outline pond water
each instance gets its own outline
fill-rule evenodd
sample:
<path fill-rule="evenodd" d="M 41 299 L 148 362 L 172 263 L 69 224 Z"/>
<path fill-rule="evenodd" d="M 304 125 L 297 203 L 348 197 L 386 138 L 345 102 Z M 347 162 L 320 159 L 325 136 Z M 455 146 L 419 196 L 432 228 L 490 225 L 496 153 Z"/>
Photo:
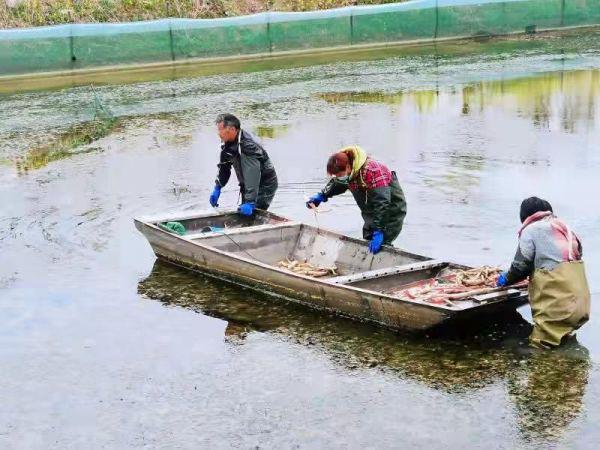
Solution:
<path fill-rule="evenodd" d="M 0 95 L 0 444 L 3 448 L 160 447 L 191 448 L 319 448 L 450 447 L 503 448 L 590 447 L 599 441 L 600 399 L 600 319 L 596 314 L 578 333 L 578 343 L 558 351 L 531 353 L 525 343 L 532 321 L 528 305 L 514 314 L 452 334 L 404 335 L 318 313 L 157 262 L 146 240 L 134 229 L 132 217 L 169 211 L 207 209 L 220 146 L 213 123 L 215 115 L 228 110 L 241 117 L 244 127 L 260 135 L 277 169 L 281 186 L 270 210 L 313 225 L 316 220 L 303 201 L 323 186 L 327 156 L 343 145 L 358 144 L 397 172 L 409 203 L 405 227 L 394 245 L 413 252 L 470 265 L 508 265 L 516 249 L 520 201 L 533 194 L 550 200 L 556 213 L 581 235 L 593 302 L 600 298 L 600 217 L 595 196 L 600 190 L 600 31 L 587 32 L 392 51 L 314 65 L 116 85 L 66 87 L 55 90 Z M 360 236 L 362 220 L 350 194 L 329 201 L 317 224 L 353 236 Z M 222 195 L 221 205 L 234 207 L 239 199 L 233 181 Z M 112 122 L 96 133 L 101 111 L 108 111 Z"/>

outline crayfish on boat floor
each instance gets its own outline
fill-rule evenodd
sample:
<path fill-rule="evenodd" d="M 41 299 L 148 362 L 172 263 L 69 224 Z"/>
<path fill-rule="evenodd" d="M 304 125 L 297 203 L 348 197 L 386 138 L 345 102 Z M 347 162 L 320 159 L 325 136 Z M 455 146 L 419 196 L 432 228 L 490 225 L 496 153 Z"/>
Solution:
<path fill-rule="evenodd" d="M 278 266 L 298 274 L 314 277 L 336 276 L 338 275 L 336 266 L 324 268 L 316 266 L 306 261 L 303 262 L 295 260 L 286 259 L 279 262 Z"/>
<path fill-rule="evenodd" d="M 451 301 L 458 300 L 466 300 L 472 296 L 494 292 L 507 289 L 496 287 L 496 280 L 501 271 L 498 267 L 483 266 L 478 268 L 459 270 L 440 276 L 389 289 L 383 292 L 399 299 L 413 301 L 422 301 L 434 304 L 445 304 L 451 306 L 455 306 Z M 526 284 L 520 283 L 514 287 L 524 287 Z"/>

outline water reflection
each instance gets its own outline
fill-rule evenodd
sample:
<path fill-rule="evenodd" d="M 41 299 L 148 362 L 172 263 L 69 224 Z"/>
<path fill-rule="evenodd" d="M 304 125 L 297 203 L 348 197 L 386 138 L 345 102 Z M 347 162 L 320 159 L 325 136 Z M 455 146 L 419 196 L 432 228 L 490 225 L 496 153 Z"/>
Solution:
<path fill-rule="evenodd" d="M 276 125 L 264 125 L 256 126 L 254 129 L 255 134 L 259 137 L 264 138 L 271 138 L 269 139 L 279 138 L 285 135 L 289 130 L 289 125 L 285 124 L 280 124 Z"/>
<path fill-rule="evenodd" d="M 583 407 L 583 399 L 587 385 L 590 366 L 587 349 L 577 344 L 574 348 L 561 350 L 557 352 L 537 352 L 524 361 L 524 369 L 517 372 L 509 378 L 508 388 L 510 396 L 516 405 L 518 425 L 525 440 L 530 441 L 537 441 L 544 440 L 549 442 L 560 438 L 565 429 L 580 415 Z"/>
<path fill-rule="evenodd" d="M 242 345 L 249 334 L 255 332 L 272 333 L 285 340 L 307 346 L 323 354 L 348 370 L 378 370 L 420 383 L 428 387 L 451 395 L 477 391 L 486 386 L 499 383 L 507 387 L 508 397 L 516 406 L 516 420 L 524 440 L 537 442 L 559 438 L 570 423 L 580 414 L 590 365 L 586 349 L 575 343 L 569 348 L 560 351 L 533 353 L 524 345 L 531 326 L 517 313 L 501 318 L 496 323 L 482 324 L 469 329 L 441 330 L 434 335 L 405 335 L 309 311 L 296 305 L 277 302 L 262 295 L 203 276 L 178 269 L 157 261 L 148 277 L 138 284 L 138 293 L 145 297 L 162 302 L 168 306 L 184 307 L 200 313 L 228 321 L 224 338 L 230 345 Z"/>
<path fill-rule="evenodd" d="M 414 106 L 415 110 L 420 113 L 427 113 L 433 111 L 437 105 L 438 98 L 441 93 L 437 90 L 416 90 L 418 91 L 388 93 L 379 91 L 369 92 L 340 92 L 324 93 L 318 94 L 318 97 L 329 103 L 336 104 L 345 102 L 360 103 L 378 103 L 390 105 L 400 105 L 408 103 Z"/>
<path fill-rule="evenodd" d="M 559 129 L 568 133 L 574 133 L 580 131 L 588 131 L 594 128 L 598 97 L 600 93 L 600 70 L 584 70 L 580 71 L 547 73 L 535 77 L 483 82 L 468 86 L 463 89 L 463 103 L 468 109 L 476 108 L 481 111 L 495 106 L 499 106 L 516 112 L 521 116 L 530 118 L 536 127 L 550 130 Z"/>
<path fill-rule="evenodd" d="M 375 91 L 373 92 L 344 92 L 322 93 L 317 96 L 329 103 L 335 104 L 344 102 L 365 103 L 401 104 L 404 100 L 402 92 L 392 93 L 388 93 Z"/>
<path fill-rule="evenodd" d="M 568 133 L 594 130 L 600 91 L 600 70 L 581 70 L 568 72 L 563 71 L 547 73 L 533 77 L 476 82 L 465 85 L 457 93 L 453 89 L 441 90 L 423 90 L 408 92 L 357 91 L 320 93 L 318 97 L 329 103 L 336 104 L 347 102 L 354 103 L 377 103 L 397 106 L 406 105 L 420 113 L 434 112 L 441 104 L 444 109 L 449 104 L 456 104 L 462 115 L 485 112 L 496 107 L 502 108 L 523 117 L 531 119 L 536 128 L 551 130 L 558 129 Z M 456 101 L 460 95 L 460 102 Z"/>

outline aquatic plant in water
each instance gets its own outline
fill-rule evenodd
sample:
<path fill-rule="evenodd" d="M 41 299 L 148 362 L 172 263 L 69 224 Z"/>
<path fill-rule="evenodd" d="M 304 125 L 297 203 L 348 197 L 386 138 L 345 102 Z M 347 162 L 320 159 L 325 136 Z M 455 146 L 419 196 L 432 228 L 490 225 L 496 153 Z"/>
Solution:
<path fill-rule="evenodd" d="M 88 153 L 95 151 L 96 149 L 75 150 L 79 147 L 90 144 L 110 134 L 120 124 L 121 119 L 115 118 L 111 111 L 104 106 L 97 93 L 92 87 L 94 98 L 94 118 L 90 121 L 79 123 L 72 125 L 49 142 L 42 145 L 31 147 L 23 157 L 18 157 L 15 162 L 18 174 L 23 174 L 29 171 L 41 168 L 54 161 L 64 159 L 74 155 Z"/>

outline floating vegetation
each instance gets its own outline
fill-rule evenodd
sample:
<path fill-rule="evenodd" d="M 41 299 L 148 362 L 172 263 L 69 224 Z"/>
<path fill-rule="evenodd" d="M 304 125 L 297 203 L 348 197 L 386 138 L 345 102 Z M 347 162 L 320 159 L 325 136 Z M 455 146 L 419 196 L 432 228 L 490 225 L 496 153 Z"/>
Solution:
<path fill-rule="evenodd" d="M 98 148 L 88 148 L 83 150 L 75 151 L 78 147 L 90 144 L 110 134 L 121 123 L 121 119 L 117 119 L 102 103 L 93 86 L 91 87 L 94 97 L 94 118 L 90 121 L 74 124 L 43 145 L 31 147 L 24 156 L 16 158 L 15 164 L 19 175 L 44 167 L 52 162 L 70 157 L 74 155 L 83 154 L 98 151 Z"/>
<path fill-rule="evenodd" d="M 254 131 L 255 131 L 256 135 L 262 138 L 268 138 L 272 139 L 274 138 L 278 138 L 286 134 L 288 130 L 289 126 L 284 124 L 280 125 L 269 125 L 257 126 Z"/>
<path fill-rule="evenodd" d="M 317 96 L 329 103 L 335 104 L 342 103 L 377 103 L 391 105 L 400 105 L 411 102 L 419 112 L 423 113 L 431 111 L 435 106 L 440 93 L 436 90 L 418 90 L 413 92 L 398 92 L 390 93 L 378 91 L 370 92 L 363 91 L 353 92 L 321 93 Z"/>
<path fill-rule="evenodd" d="M 403 95 L 401 92 L 395 93 L 373 92 L 339 92 L 335 93 L 324 93 L 317 95 L 322 99 L 329 103 L 335 104 L 344 102 L 367 103 L 401 104 L 403 100 Z"/>
<path fill-rule="evenodd" d="M 31 170 L 39 169 L 47 165 L 52 162 L 70 157 L 75 155 L 89 153 L 98 151 L 97 147 L 76 151 L 78 147 L 92 143 L 109 134 L 117 127 L 119 120 L 111 117 L 106 119 L 90 121 L 74 125 L 70 127 L 48 143 L 39 146 L 31 147 L 24 156 L 16 158 L 15 163 L 19 174 L 24 174 Z"/>
<path fill-rule="evenodd" d="M 173 147 L 188 147 L 192 144 L 193 140 L 193 136 L 190 134 L 179 134 L 175 135 L 166 135 L 161 138 L 170 146 Z"/>

